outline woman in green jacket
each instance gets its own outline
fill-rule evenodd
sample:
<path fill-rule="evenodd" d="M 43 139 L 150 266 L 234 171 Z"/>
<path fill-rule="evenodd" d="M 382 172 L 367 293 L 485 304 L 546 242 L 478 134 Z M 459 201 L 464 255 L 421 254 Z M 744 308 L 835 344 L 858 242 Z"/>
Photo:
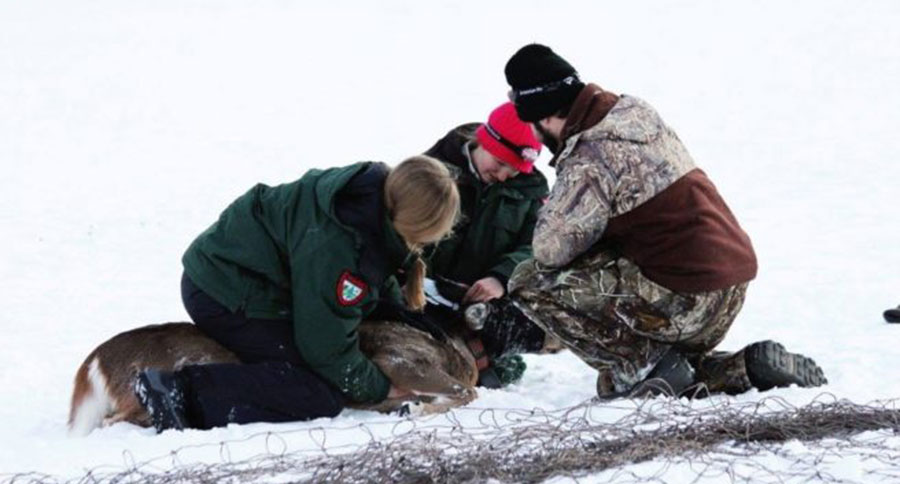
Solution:
<path fill-rule="evenodd" d="M 424 263 L 418 256 L 422 247 L 444 238 L 457 219 L 460 198 L 450 173 L 441 163 L 427 156 L 415 156 L 391 169 L 383 163 L 368 162 L 324 170 L 311 170 L 295 182 L 273 187 L 259 184 L 228 206 L 218 220 L 193 242 L 183 257 L 182 296 L 186 309 L 199 329 L 236 354 L 243 363 L 189 366 L 175 372 L 144 371 L 139 377 L 136 392 L 158 431 L 170 428 L 209 428 L 233 423 L 290 421 L 337 415 L 346 401 L 371 402 L 405 395 L 405 390 L 393 387 L 383 373 L 359 351 L 356 328 L 381 298 L 400 298 L 395 275 L 404 274 L 406 304 L 412 309 L 421 309 L 426 300 L 423 291 Z"/>

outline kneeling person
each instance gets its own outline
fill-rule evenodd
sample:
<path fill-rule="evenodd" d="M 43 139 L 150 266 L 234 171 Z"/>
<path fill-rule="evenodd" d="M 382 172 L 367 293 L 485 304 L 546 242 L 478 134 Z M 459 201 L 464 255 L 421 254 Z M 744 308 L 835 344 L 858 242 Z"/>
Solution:
<path fill-rule="evenodd" d="M 788 352 L 778 343 L 767 341 L 753 344 L 738 353 L 712 352 L 722 340 L 742 306 L 749 281 L 757 275 L 757 261 L 751 242 L 705 173 L 697 167 L 677 136 L 648 103 L 631 96 L 613 94 L 593 84 L 582 84 L 574 68 L 545 45 L 533 44 L 521 48 L 508 62 L 504 71 L 520 118 L 531 123 L 555 156 L 550 165 L 557 169 L 557 181 L 537 221 L 533 240 L 534 258 L 518 266 L 509 283 L 513 301 L 550 333 L 599 372 L 597 386 L 600 397 L 626 396 L 642 390 L 651 379 L 677 393 L 698 382 L 712 392 L 741 393 L 753 387 L 761 389 L 788 385 L 815 386 L 827 383 L 821 369 L 809 358 Z"/>
<path fill-rule="evenodd" d="M 183 256 L 184 274 L 181 286 L 184 305 L 198 329 L 236 355 L 242 362 L 189 366 L 174 372 L 143 371 L 136 392 L 158 431 L 170 428 L 208 428 L 235 423 L 296 421 L 338 415 L 347 402 L 373 403 L 410 394 L 406 389 L 396 387 L 360 350 L 358 326 L 374 309 L 379 298 L 389 294 L 400 298 L 395 276 L 400 273 L 406 276 L 405 300 L 412 310 L 420 310 L 425 303 L 422 289 L 425 267 L 419 256 L 422 247 L 442 239 L 451 229 L 458 215 L 459 195 L 449 171 L 439 162 L 427 156 L 415 156 L 390 169 L 385 163 L 367 162 L 323 170 L 309 170 L 301 179 L 277 186 L 257 185 L 224 209 L 218 220 L 196 238 Z"/>
<path fill-rule="evenodd" d="M 450 284 L 442 281 L 455 281 L 464 285 L 457 299 L 464 305 L 482 303 L 493 315 L 479 333 L 484 349 L 483 354 L 492 362 L 490 369 L 486 359 L 480 359 L 482 386 L 495 386 L 517 380 L 525 366 L 521 359 L 512 355 L 537 351 L 544 347 L 545 333 L 506 299 L 506 284 L 514 268 L 521 262 L 532 257 L 531 241 L 537 214 L 549 192 L 547 180 L 534 165 L 542 147 L 528 124 L 519 119 L 512 103 L 507 102 L 494 109 L 485 123 L 467 123 L 453 129 L 431 147 L 425 154 L 439 159 L 455 176 L 461 203 L 461 220 L 449 238 L 441 241 L 427 257 L 430 276 L 438 280 L 438 285 L 445 289 Z M 437 319 L 446 319 L 453 315 L 440 314 L 437 307 L 430 305 L 425 309 Z"/>

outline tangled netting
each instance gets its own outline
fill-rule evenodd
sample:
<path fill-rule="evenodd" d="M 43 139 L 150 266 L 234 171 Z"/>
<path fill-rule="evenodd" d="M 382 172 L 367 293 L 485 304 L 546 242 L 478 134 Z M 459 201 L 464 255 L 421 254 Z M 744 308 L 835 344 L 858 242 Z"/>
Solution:
<path fill-rule="evenodd" d="M 178 456 L 189 448 L 183 447 L 155 460 L 130 464 L 125 470 L 111 471 L 95 468 L 82 477 L 66 481 L 36 473 L 3 476 L 5 482 L 149 483 L 266 482 L 360 482 L 445 483 L 496 481 L 505 482 L 540 482 L 555 476 L 579 478 L 590 474 L 593 482 L 665 482 L 676 464 L 692 473 L 692 478 L 731 482 L 900 482 L 900 411 L 897 400 L 858 404 L 823 394 L 811 403 L 798 408 L 777 397 L 746 403 L 725 399 L 691 403 L 668 399 L 606 403 L 594 401 L 555 411 L 502 409 L 459 409 L 448 417 L 398 421 L 387 438 L 368 432 L 368 441 L 357 445 L 326 446 L 329 428 L 304 429 L 311 439 L 320 444 L 318 449 L 289 452 L 286 433 L 269 432 L 249 437 L 266 439 L 265 454 L 233 462 L 228 447 L 239 441 L 218 443 L 221 463 L 182 464 Z M 858 480 L 829 475 L 828 465 L 848 458 L 867 463 Z M 478 412 L 478 425 L 463 425 L 455 418 L 466 412 Z M 789 465 L 771 467 L 769 457 L 787 461 Z M 653 462 L 650 471 L 629 464 Z"/>

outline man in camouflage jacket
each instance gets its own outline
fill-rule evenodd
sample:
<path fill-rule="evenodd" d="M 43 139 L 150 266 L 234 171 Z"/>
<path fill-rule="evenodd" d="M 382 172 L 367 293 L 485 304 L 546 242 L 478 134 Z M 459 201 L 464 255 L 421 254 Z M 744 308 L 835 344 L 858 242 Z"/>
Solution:
<path fill-rule="evenodd" d="M 555 156 L 550 165 L 557 169 L 557 179 L 545 206 L 540 210 L 533 237 L 533 259 L 519 264 L 508 284 L 513 301 L 550 334 L 599 371 L 597 386 L 601 398 L 632 394 L 646 387 L 648 379 L 660 379 L 676 392 L 702 384 L 707 391 L 739 393 L 754 387 L 763 389 L 792 384 L 815 386 L 826 382 L 821 371 L 810 358 L 787 352 L 782 345 L 769 341 L 752 344 L 738 353 L 714 352 L 742 307 L 749 281 L 756 277 L 757 263 L 751 242 L 706 174 L 698 168 L 675 133 L 649 104 L 635 97 L 613 94 L 593 84 L 583 85 L 573 67 L 547 47 L 535 43 L 521 48 L 508 62 L 505 72 L 520 119 L 531 123 Z"/>

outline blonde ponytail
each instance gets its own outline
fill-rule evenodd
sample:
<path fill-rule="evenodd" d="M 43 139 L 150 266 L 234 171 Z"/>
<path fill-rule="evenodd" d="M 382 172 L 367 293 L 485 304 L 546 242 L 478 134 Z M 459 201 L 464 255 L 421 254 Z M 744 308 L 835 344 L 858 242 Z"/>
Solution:
<path fill-rule="evenodd" d="M 407 275 L 407 279 L 404 288 L 404 293 L 408 308 L 414 311 L 419 311 L 423 310 L 426 303 L 424 291 L 424 279 L 427 268 L 425 262 L 418 256 L 411 269 L 411 273 Z"/>
<path fill-rule="evenodd" d="M 384 196 L 393 226 L 411 250 L 419 254 L 424 245 L 437 242 L 449 234 L 458 218 L 460 201 L 455 181 L 447 168 L 436 159 L 423 155 L 418 155 L 405 160 L 392 170 L 385 182 Z M 414 310 L 421 310 L 425 306 L 424 283 L 426 267 L 421 258 L 417 258 L 407 278 L 404 290 L 408 306 Z"/>

